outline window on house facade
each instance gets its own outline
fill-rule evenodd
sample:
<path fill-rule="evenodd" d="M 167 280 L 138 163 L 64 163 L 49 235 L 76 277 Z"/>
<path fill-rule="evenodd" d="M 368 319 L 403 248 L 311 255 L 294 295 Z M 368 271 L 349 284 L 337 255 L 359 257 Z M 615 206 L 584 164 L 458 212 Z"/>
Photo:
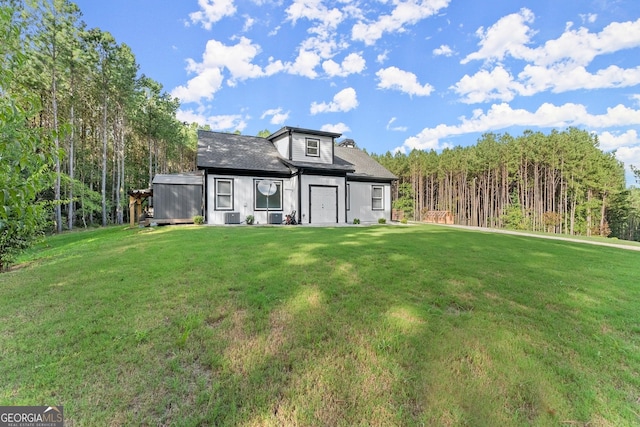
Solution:
<path fill-rule="evenodd" d="M 384 208 L 384 201 L 383 194 L 384 196 L 383 187 L 381 186 L 372 186 L 372 209 L 375 210 L 383 210 Z"/>
<path fill-rule="evenodd" d="M 229 179 L 215 179 L 215 210 L 233 210 L 233 180 Z"/>
<path fill-rule="evenodd" d="M 282 181 L 272 181 L 275 186 L 275 193 L 270 196 L 263 195 L 258 189 L 258 185 L 261 180 L 254 180 L 254 200 L 255 210 L 267 210 L 267 206 L 270 211 L 273 210 L 282 210 Z"/>
<path fill-rule="evenodd" d="M 319 152 L 320 144 L 320 140 L 318 139 L 307 138 L 306 141 L 306 155 L 308 156 L 315 157 L 319 157 L 320 155 L 320 150 Z"/>

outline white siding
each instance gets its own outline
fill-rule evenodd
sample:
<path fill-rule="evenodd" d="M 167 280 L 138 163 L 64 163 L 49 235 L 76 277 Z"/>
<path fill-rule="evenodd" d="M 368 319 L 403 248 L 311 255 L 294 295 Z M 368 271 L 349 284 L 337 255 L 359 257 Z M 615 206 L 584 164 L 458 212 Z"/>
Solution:
<path fill-rule="evenodd" d="M 377 223 L 378 219 L 383 218 L 390 222 L 391 217 L 391 191 L 390 184 L 383 184 L 375 182 L 365 182 L 349 181 L 350 205 L 350 210 L 347 211 L 347 220 L 350 224 L 354 218 L 358 218 L 363 223 Z M 376 210 L 372 209 L 372 189 L 374 186 L 383 188 L 383 199 L 384 209 L 380 210 Z"/>
<path fill-rule="evenodd" d="M 275 139 L 274 138 L 273 143 L 276 148 L 282 157 L 286 159 L 289 159 L 289 135 L 290 134 L 286 133 Z"/>
<path fill-rule="evenodd" d="M 334 143 L 333 138 L 330 137 L 307 134 L 293 133 L 292 154 L 292 160 L 294 161 L 316 163 L 333 164 L 333 147 Z M 307 156 L 306 152 L 307 144 L 307 138 L 315 139 L 320 141 L 319 156 Z"/>
<path fill-rule="evenodd" d="M 300 219 L 302 224 L 309 224 L 310 214 L 309 210 L 310 204 L 310 192 L 309 187 L 314 185 L 321 186 L 338 187 L 338 203 L 337 207 L 338 223 L 346 223 L 346 218 L 345 213 L 346 207 L 345 203 L 346 199 L 345 186 L 345 178 L 339 177 L 332 177 L 309 175 L 302 175 L 301 180 L 301 189 L 300 193 L 301 197 L 300 204 L 301 212 Z"/>
<path fill-rule="evenodd" d="M 295 201 L 297 198 L 297 180 L 294 178 L 268 178 L 257 176 L 248 176 L 208 175 L 207 180 L 207 224 L 225 224 L 225 213 L 230 212 L 238 212 L 240 215 L 240 221 L 243 223 L 248 215 L 254 215 L 256 223 L 264 224 L 267 223 L 267 212 L 263 210 L 258 211 L 254 210 L 254 183 L 256 179 L 268 179 L 276 181 L 282 181 L 282 209 L 274 210 L 270 210 L 270 212 L 282 212 L 283 218 L 294 209 L 297 209 Z M 215 197 L 215 178 L 233 180 L 233 205 L 231 210 L 216 210 Z"/>

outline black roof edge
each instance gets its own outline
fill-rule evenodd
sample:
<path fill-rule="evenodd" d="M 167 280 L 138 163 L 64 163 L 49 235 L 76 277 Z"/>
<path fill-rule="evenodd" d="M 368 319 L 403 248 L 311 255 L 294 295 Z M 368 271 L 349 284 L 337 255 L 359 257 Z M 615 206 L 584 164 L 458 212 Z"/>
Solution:
<path fill-rule="evenodd" d="M 372 184 L 384 182 L 382 183 L 391 183 L 398 180 L 397 178 L 384 178 L 368 176 L 361 176 L 349 174 L 347 176 L 348 181 L 367 182 L 371 182 Z"/>
<path fill-rule="evenodd" d="M 290 131 L 298 133 L 304 133 L 319 136 L 323 136 L 335 138 L 339 138 L 342 134 L 341 133 L 337 133 L 325 131 L 315 130 L 303 128 L 285 126 L 280 129 L 267 137 L 268 140 L 272 140 L 281 135 Z"/>
<path fill-rule="evenodd" d="M 217 174 L 222 175 L 252 176 L 261 177 L 273 177 L 290 178 L 292 173 L 288 172 L 279 172 L 260 170 L 238 169 L 228 168 L 230 169 L 220 168 L 211 168 L 206 166 L 200 168 L 206 171 L 207 174 L 213 175 Z"/>

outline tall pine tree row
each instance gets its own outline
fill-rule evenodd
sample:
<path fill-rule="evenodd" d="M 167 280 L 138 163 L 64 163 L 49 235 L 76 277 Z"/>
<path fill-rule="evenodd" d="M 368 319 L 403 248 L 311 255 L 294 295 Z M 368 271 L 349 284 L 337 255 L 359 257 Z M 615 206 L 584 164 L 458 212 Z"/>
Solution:
<path fill-rule="evenodd" d="M 134 54 L 128 46 L 115 40 L 107 31 L 86 28 L 79 8 L 69 0 L 4 0 L 0 5 L 0 201 L 0 268 L 7 265 L 11 257 L 40 231 L 59 232 L 79 226 L 102 225 L 125 222 L 128 213 L 126 193 L 131 189 L 147 188 L 154 174 L 193 170 L 195 166 L 196 126 L 179 122 L 175 117 L 180 103 L 163 90 L 161 85 L 148 76 L 140 75 Z"/>
<path fill-rule="evenodd" d="M 624 167 L 612 153 L 605 153 L 600 149 L 597 137 L 583 130 L 571 128 L 562 131 L 552 131 L 548 134 L 526 131 L 520 137 L 513 137 L 508 134 L 484 134 L 474 146 L 446 149 L 439 153 L 415 150 L 407 155 L 400 153 L 375 156 L 379 161 L 400 178 L 395 206 L 416 220 L 421 220 L 427 211 L 451 211 L 457 224 L 487 227 L 499 227 L 573 235 L 599 235 L 638 240 L 638 221 L 640 206 L 634 205 L 631 196 L 636 191 L 625 189 Z"/>

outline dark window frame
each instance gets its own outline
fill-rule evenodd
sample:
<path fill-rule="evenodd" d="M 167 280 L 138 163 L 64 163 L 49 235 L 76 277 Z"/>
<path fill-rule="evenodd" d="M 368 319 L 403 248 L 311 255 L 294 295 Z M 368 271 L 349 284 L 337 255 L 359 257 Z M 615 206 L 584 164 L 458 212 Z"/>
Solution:
<path fill-rule="evenodd" d="M 234 179 L 230 178 L 214 178 L 214 189 L 215 211 L 234 211 Z M 226 182 L 230 183 L 230 193 L 221 193 L 219 190 L 219 183 Z M 230 201 L 230 207 L 221 207 L 219 201 L 219 196 L 229 197 Z"/>
<path fill-rule="evenodd" d="M 371 204 L 372 210 L 384 210 L 384 186 L 380 185 L 372 185 L 371 188 Z M 375 194 L 376 190 L 380 190 L 380 195 L 378 198 Z M 375 207 L 376 201 L 379 201 L 381 206 L 379 207 Z"/>
<path fill-rule="evenodd" d="M 277 185 L 279 189 L 274 195 L 269 197 L 269 204 L 268 211 L 282 211 L 283 201 L 283 180 L 270 180 Z M 253 202 L 255 211 L 267 211 L 266 202 L 264 207 L 258 207 L 258 198 L 260 197 L 266 200 L 266 196 L 262 195 L 259 191 L 257 187 L 259 182 L 263 180 L 260 179 L 254 179 L 253 190 L 254 188 L 254 193 Z M 278 194 L 278 206 L 272 206 L 274 198 Z"/>
<path fill-rule="evenodd" d="M 320 157 L 320 139 L 314 138 L 306 138 L 306 151 L 305 149 L 306 156 L 311 157 Z M 311 144 L 315 144 L 315 148 L 313 145 Z"/>

